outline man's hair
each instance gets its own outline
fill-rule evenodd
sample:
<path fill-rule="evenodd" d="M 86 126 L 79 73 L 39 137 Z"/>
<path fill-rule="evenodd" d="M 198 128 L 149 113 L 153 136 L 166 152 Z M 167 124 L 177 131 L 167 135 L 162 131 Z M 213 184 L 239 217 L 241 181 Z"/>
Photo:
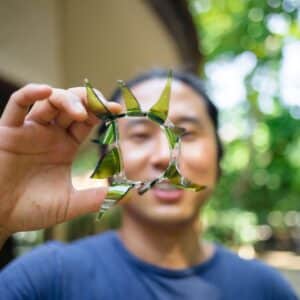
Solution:
<path fill-rule="evenodd" d="M 217 145 L 217 153 L 218 171 L 220 176 L 220 162 L 222 158 L 223 154 L 223 149 L 218 130 L 219 125 L 218 120 L 218 110 L 209 97 L 204 87 L 204 83 L 195 75 L 191 73 L 184 71 L 173 71 L 173 77 L 174 79 L 184 83 L 193 89 L 204 101 L 209 116 L 213 124 Z M 152 79 L 164 78 L 168 77 L 169 70 L 165 69 L 154 69 L 147 72 L 141 74 L 137 76 L 130 80 L 126 81 L 126 84 L 130 89 L 140 83 L 145 82 Z M 121 98 L 121 91 L 119 87 L 114 90 L 114 91 L 109 99 L 111 101 L 120 102 Z M 103 128 L 100 128 L 100 132 L 103 132 Z"/>

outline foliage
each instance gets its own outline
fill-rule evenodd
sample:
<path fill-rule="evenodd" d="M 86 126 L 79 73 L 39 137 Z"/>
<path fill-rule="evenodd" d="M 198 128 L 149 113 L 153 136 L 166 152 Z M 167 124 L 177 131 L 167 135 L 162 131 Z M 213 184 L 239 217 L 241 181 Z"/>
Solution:
<path fill-rule="evenodd" d="M 285 93 L 283 83 L 284 54 L 287 46 L 300 39 L 300 2 L 289 0 L 270 0 L 266 1 L 254 0 L 189 0 L 190 7 L 199 35 L 200 46 L 205 58 L 205 63 L 199 73 L 206 78 L 212 96 L 218 87 L 214 82 L 216 72 L 211 72 L 212 68 L 219 69 L 224 66 L 224 62 L 229 63 L 239 60 L 242 68 L 251 62 L 251 66 L 241 77 L 242 87 L 245 92 L 241 94 L 240 101 L 228 108 L 222 104 L 222 121 L 220 133 L 224 137 L 225 149 L 225 156 L 222 163 L 223 175 L 216 192 L 208 206 L 205 217 L 208 221 L 208 235 L 223 242 L 227 242 L 239 233 L 239 229 L 234 225 L 241 212 L 255 213 L 256 221 L 250 222 L 254 227 L 258 224 L 268 223 L 268 217 L 271 212 L 276 211 L 287 212 L 291 210 L 300 211 L 300 134 L 299 107 L 300 103 L 299 94 L 292 95 L 294 102 L 287 103 L 283 97 Z M 221 218 L 227 211 L 231 217 L 231 226 L 223 224 Z M 210 217 L 218 213 L 220 218 Z M 240 59 L 246 56 L 251 59 L 245 60 Z M 221 104 L 216 99 L 216 105 Z M 237 214 L 232 214 L 232 208 Z M 239 243 L 244 242 L 242 237 Z"/>

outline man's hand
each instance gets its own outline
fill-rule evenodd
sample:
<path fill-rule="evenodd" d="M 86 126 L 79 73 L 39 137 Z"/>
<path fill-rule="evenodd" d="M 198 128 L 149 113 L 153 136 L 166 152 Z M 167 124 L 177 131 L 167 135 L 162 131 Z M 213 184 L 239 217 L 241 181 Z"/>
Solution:
<path fill-rule="evenodd" d="M 86 95 L 85 88 L 74 88 L 67 90 L 55 89 L 45 85 L 30 84 L 17 91 L 12 95 L 0 120 L 0 243 L 12 233 L 19 231 L 33 230 L 47 227 L 89 212 L 97 211 L 105 195 L 106 190 L 101 188 L 78 191 L 73 188 L 71 181 L 71 165 L 79 146 L 90 132 L 94 125 L 98 124 L 98 120 L 93 113 L 86 108 Z M 120 113 L 121 106 L 115 103 L 107 103 L 108 108 L 114 113 Z M 30 105 L 34 105 L 29 112 Z"/>

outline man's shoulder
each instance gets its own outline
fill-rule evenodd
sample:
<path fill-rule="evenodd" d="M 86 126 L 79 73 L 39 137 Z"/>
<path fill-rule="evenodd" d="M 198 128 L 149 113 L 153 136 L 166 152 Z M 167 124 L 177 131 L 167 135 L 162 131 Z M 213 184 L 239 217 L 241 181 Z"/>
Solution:
<path fill-rule="evenodd" d="M 114 236 L 115 236 L 115 231 L 108 231 L 103 233 L 90 236 L 82 238 L 72 242 L 66 243 L 58 242 L 56 241 L 48 243 L 39 247 L 35 250 L 33 252 L 40 254 L 43 252 L 49 252 L 49 250 L 56 253 L 56 254 L 63 263 L 76 263 L 84 260 L 86 264 L 89 260 L 94 261 L 96 256 L 99 263 L 101 262 L 101 257 L 104 258 L 112 253 Z"/>
<path fill-rule="evenodd" d="M 70 251 L 75 251 L 80 250 L 89 252 L 95 250 L 99 250 L 99 248 L 104 249 L 111 248 L 116 235 L 115 231 L 110 230 L 102 233 L 90 236 L 85 237 L 69 243 L 65 244 L 64 245 L 63 250 Z"/>
<path fill-rule="evenodd" d="M 232 251 L 224 247 L 220 246 L 219 249 L 218 269 L 223 272 L 223 276 L 226 276 L 228 282 L 237 283 L 241 286 L 247 287 L 247 289 L 255 289 L 261 291 L 267 295 L 277 299 L 296 299 L 292 288 L 283 276 L 274 268 L 257 259 L 246 259 L 241 257 Z"/>
<path fill-rule="evenodd" d="M 242 273 L 251 275 L 255 274 L 257 276 L 261 279 L 265 277 L 268 278 L 273 277 L 277 277 L 281 278 L 279 272 L 272 267 L 257 259 L 252 258 L 248 259 L 242 257 L 236 253 L 229 249 L 219 245 L 219 264 L 229 269 L 237 274 Z"/>
<path fill-rule="evenodd" d="M 46 266 L 48 269 L 51 265 L 56 267 L 61 265 L 70 264 L 84 260 L 87 261 L 102 252 L 102 256 L 109 252 L 107 249 L 111 247 L 114 233 L 110 231 L 100 234 L 83 238 L 69 243 L 65 243 L 58 241 L 49 241 L 37 247 L 14 260 L 10 265 L 10 267 L 21 265 L 42 266 Z"/>
<path fill-rule="evenodd" d="M 40 294 L 42 299 L 61 299 L 62 292 L 68 295 L 75 290 L 80 294 L 82 285 L 89 285 L 96 271 L 102 289 L 109 285 L 106 279 L 104 270 L 107 265 L 113 258 L 109 247 L 112 248 L 113 233 L 109 232 L 103 234 L 86 238 L 67 244 L 55 241 L 48 242 L 19 257 L 0 272 L 0 292 L 10 295 L 14 294 L 27 295 L 27 299 L 31 299 L 32 295 L 36 294 Z M 68 296 L 67 299 L 73 299 L 73 296 Z M 11 299 L 7 295 L 7 299 Z"/>

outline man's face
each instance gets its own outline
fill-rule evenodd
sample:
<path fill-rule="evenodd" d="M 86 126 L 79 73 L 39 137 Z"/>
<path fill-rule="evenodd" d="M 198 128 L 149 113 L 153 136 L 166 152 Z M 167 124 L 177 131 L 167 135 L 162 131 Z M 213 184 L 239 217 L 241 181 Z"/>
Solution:
<path fill-rule="evenodd" d="M 173 79 L 168 118 L 176 125 L 185 129 L 186 133 L 182 138 L 182 149 L 179 161 L 181 174 L 194 182 L 207 187 L 204 191 L 196 192 L 176 189 L 166 183 L 156 186 L 141 196 L 135 190 L 131 192 L 129 200 L 123 203 L 124 213 L 143 220 L 161 224 L 178 224 L 194 220 L 197 216 L 199 209 L 208 197 L 216 183 L 217 173 L 217 153 L 216 142 L 213 124 L 208 114 L 204 101 L 190 86 Z M 170 162 L 170 150 L 165 136 L 157 124 L 143 118 L 124 118 L 119 120 L 119 131 L 121 139 L 121 149 L 126 175 L 129 179 L 138 180 L 147 180 L 156 178 L 164 172 Z M 148 111 L 158 99 L 166 83 L 166 79 L 152 79 L 136 85 L 132 90 L 139 102 L 143 111 Z"/>

